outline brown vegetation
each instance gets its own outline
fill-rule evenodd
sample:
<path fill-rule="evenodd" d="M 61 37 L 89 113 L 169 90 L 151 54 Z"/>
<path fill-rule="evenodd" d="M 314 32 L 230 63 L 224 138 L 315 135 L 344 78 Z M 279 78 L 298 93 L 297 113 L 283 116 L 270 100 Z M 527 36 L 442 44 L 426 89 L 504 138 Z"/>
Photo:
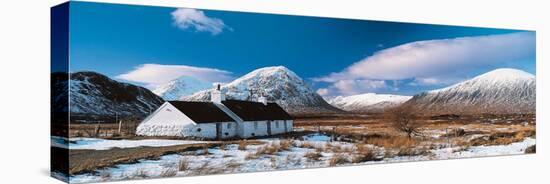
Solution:
<path fill-rule="evenodd" d="M 315 161 L 319 161 L 320 159 L 321 157 L 322 159 L 322 154 L 318 152 L 312 151 L 313 152 L 309 152 L 304 155 L 304 157 L 308 158 L 310 160 Z"/>
<path fill-rule="evenodd" d="M 179 161 L 178 170 L 181 171 L 185 171 L 189 169 L 189 163 L 187 159 L 183 158 Z"/>
<path fill-rule="evenodd" d="M 422 124 L 418 121 L 415 119 L 417 118 L 415 114 L 411 109 L 404 107 L 398 107 L 387 111 L 386 114 L 391 122 L 392 123 L 392 127 L 401 132 L 406 133 L 406 135 L 410 138 L 416 135 L 420 135 L 419 128 L 420 128 Z"/>
<path fill-rule="evenodd" d="M 343 164 L 348 163 L 348 161 L 346 157 L 346 155 L 339 153 L 338 154 L 334 154 L 330 160 L 329 161 L 329 166 L 334 166 Z"/>
<path fill-rule="evenodd" d="M 181 145 L 161 147 L 148 147 L 126 148 L 122 149 L 118 148 L 114 148 L 109 150 L 69 150 L 69 174 L 75 174 L 111 166 L 117 164 L 130 163 L 134 163 L 141 159 L 156 159 L 163 155 L 198 150 L 204 147 L 205 144 L 190 144 L 186 145 Z M 211 143 L 207 146 L 219 146 L 219 143 Z"/>

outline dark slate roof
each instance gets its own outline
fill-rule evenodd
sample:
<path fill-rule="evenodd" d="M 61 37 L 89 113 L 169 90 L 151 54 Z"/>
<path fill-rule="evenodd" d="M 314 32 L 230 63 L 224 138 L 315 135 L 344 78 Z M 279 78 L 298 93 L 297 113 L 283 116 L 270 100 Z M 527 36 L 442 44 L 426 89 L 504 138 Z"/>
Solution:
<path fill-rule="evenodd" d="M 234 121 L 233 119 L 211 102 L 198 102 L 176 101 L 169 101 L 170 105 L 171 104 L 195 122 L 198 123 L 226 122 L 230 122 Z"/>
<path fill-rule="evenodd" d="M 266 105 L 262 104 L 264 103 L 246 101 L 232 100 L 228 100 L 221 102 L 238 116 L 245 121 L 249 121 L 272 120 L 292 120 L 291 116 L 276 103 L 269 103 Z"/>

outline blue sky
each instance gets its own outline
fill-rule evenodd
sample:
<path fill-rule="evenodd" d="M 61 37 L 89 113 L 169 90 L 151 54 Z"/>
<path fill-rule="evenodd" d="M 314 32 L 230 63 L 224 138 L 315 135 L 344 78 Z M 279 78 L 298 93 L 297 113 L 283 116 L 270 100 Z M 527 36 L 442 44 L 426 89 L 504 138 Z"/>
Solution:
<path fill-rule="evenodd" d="M 516 68 L 535 74 L 535 53 L 534 32 L 515 30 L 463 27 L 371 21 L 263 14 L 141 6 L 72 2 L 70 24 L 70 68 L 72 72 L 86 70 L 96 71 L 115 79 L 145 86 L 153 87 L 185 74 L 209 82 L 227 82 L 260 67 L 283 65 L 295 72 L 309 83 L 316 90 L 324 96 L 349 95 L 371 92 L 411 95 L 423 91 L 443 87 L 494 69 L 504 67 Z"/>

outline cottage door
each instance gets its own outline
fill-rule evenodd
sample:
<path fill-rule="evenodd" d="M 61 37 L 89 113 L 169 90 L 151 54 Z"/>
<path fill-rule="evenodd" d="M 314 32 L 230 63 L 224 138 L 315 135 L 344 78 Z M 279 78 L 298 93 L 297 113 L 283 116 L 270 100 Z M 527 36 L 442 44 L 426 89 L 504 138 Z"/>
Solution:
<path fill-rule="evenodd" d="M 216 135 L 217 139 L 221 139 L 222 137 L 222 123 L 216 123 Z"/>
<path fill-rule="evenodd" d="M 273 134 L 271 132 L 271 121 L 268 120 L 267 123 L 267 131 L 268 135 L 269 135 Z"/>

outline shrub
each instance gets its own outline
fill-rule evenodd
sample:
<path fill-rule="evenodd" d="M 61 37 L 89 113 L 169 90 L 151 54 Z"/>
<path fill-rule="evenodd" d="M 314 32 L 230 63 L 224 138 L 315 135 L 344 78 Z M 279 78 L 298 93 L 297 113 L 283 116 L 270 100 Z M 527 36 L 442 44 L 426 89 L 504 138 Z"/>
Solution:
<path fill-rule="evenodd" d="M 280 141 L 280 148 L 283 150 L 290 150 L 292 146 L 292 141 L 288 139 L 283 139 L 285 140 Z"/>
<path fill-rule="evenodd" d="M 334 154 L 330 160 L 329 161 L 329 166 L 334 166 L 344 164 L 348 162 L 347 159 L 344 154 Z"/>
<path fill-rule="evenodd" d="M 356 149 L 356 153 L 357 152 L 352 158 L 352 163 L 357 163 L 371 161 L 377 161 L 382 159 L 377 158 L 376 153 L 371 149 L 364 145 L 357 144 L 355 145 Z"/>
<path fill-rule="evenodd" d="M 227 145 L 224 143 L 222 143 L 219 147 L 220 150 L 226 150 Z"/>
<path fill-rule="evenodd" d="M 318 152 L 309 152 L 305 154 L 304 157 L 308 158 L 310 160 L 315 161 L 319 161 L 322 156 L 322 154 Z"/>
<path fill-rule="evenodd" d="M 302 141 L 302 143 L 300 147 L 302 148 L 315 149 L 315 146 L 311 143 L 308 141 Z"/>
<path fill-rule="evenodd" d="M 147 171 L 146 171 L 142 169 L 141 169 L 137 171 L 136 170 L 135 177 L 142 178 L 147 178 L 148 176 L 148 175 Z"/>
<path fill-rule="evenodd" d="M 398 151 L 397 156 L 410 156 L 425 155 L 429 153 L 429 151 L 424 147 L 406 147 L 408 148 L 403 148 Z"/>
<path fill-rule="evenodd" d="M 239 168 L 242 164 L 243 163 L 240 163 L 234 160 L 231 160 L 229 163 L 225 164 L 226 168 L 231 170 L 233 171 Z"/>
<path fill-rule="evenodd" d="M 287 155 L 285 159 L 285 163 L 288 165 L 298 165 L 300 162 L 301 161 L 301 157 L 299 155 L 295 154 L 290 154 L 288 155 Z"/>
<path fill-rule="evenodd" d="M 416 116 L 412 109 L 407 107 L 396 107 L 398 108 L 391 109 L 387 111 L 386 116 L 391 120 L 393 128 L 394 128 L 398 131 L 405 133 L 408 137 L 408 138 L 412 138 L 412 136 L 419 135 L 420 135 L 420 129 L 422 124 L 418 121 L 416 120 Z"/>
<path fill-rule="evenodd" d="M 240 142 L 239 140 L 238 149 L 239 150 L 246 150 L 247 146 L 247 141 L 243 140 L 241 140 Z"/>
<path fill-rule="evenodd" d="M 418 145 L 419 143 L 420 142 L 415 139 L 402 136 L 393 136 L 391 137 L 375 138 L 367 139 L 365 143 L 367 144 L 371 144 L 376 146 L 383 147 L 387 149 L 399 149 L 403 148 L 414 147 Z"/>
<path fill-rule="evenodd" d="M 169 177 L 176 176 L 177 172 L 175 169 L 169 169 L 162 171 L 160 174 L 161 177 Z"/>
<path fill-rule="evenodd" d="M 274 154 L 278 152 L 281 148 L 281 146 L 279 144 L 275 143 L 271 142 L 273 143 L 268 144 L 264 146 L 258 147 L 255 153 L 255 156 L 258 157 L 265 154 Z"/>
<path fill-rule="evenodd" d="M 189 163 L 187 159 L 183 158 L 181 160 L 180 158 L 178 169 L 180 171 L 185 171 L 189 169 Z"/>

